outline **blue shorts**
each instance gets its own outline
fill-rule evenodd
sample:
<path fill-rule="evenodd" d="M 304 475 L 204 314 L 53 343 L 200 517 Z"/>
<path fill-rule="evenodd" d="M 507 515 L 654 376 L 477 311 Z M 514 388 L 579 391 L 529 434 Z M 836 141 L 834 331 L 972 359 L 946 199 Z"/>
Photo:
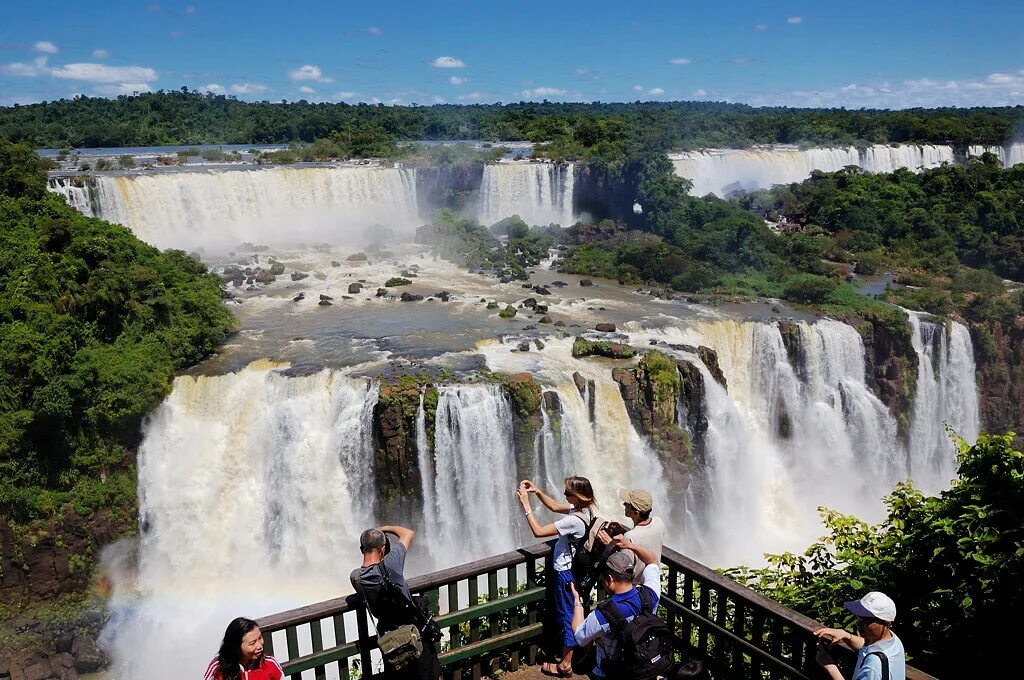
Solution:
<path fill-rule="evenodd" d="M 575 601 L 568 584 L 575 582 L 571 570 L 555 571 L 555 580 L 554 605 L 560 640 L 563 647 L 575 647 L 576 643 L 572 626 L 572 620 Z"/>

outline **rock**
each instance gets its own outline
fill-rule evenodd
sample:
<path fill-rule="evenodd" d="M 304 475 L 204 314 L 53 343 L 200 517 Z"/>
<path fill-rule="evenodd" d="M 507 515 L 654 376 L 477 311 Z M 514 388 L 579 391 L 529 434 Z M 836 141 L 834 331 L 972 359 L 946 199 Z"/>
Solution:
<path fill-rule="evenodd" d="M 581 279 L 579 283 L 580 286 L 587 287 L 593 286 L 593 284 L 592 280 L 588 279 Z"/>
<path fill-rule="evenodd" d="M 537 304 L 534 308 L 534 311 L 542 314 L 548 312 L 548 305 Z"/>
<path fill-rule="evenodd" d="M 410 285 L 412 283 L 408 278 L 400 277 L 390 277 L 385 283 L 385 287 L 394 287 Z"/>
<path fill-rule="evenodd" d="M 534 324 L 528 324 L 523 327 L 524 332 L 525 331 L 534 330 L 538 327 Z"/>
<path fill-rule="evenodd" d="M 550 324 L 553 322 L 551 316 L 549 315 L 544 315 L 539 321 L 539 323 L 544 324 Z"/>
<path fill-rule="evenodd" d="M 270 273 L 276 276 L 279 275 L 283 275 L 285 272 L 285 267 L 282 263 L 274 261 L 271 265 L 270 269 Z"/>
<path fill-rule="evenodd" d="M 497 302 L 497 301 L 491 301 L 487 303 L 486 308 L 487 310 L 499 308 L 497 307 L 499 306 Z"/>
<path fill-rule="evenodd" d="M 549 295 L 551 294 L 549 289 L 543 286 L 538 285 L 533 287 L 534 292 L 540 295 Z"/>
<path fill-rule="evenodd" d="M 299 281 L 309 277 L 309 275 L 305 273 L 294 271 L 296 272 L 292 272 L 290 277 L 292 281 Z"/>
<path fill-rule="evenodd" d="M 530 348 L 530 341 L 520 341 L 517 347 L 518 351 L 523 352 L 529 352 Z"/>
<path fill-rule="evenodd" d="M 401 301 L 406 302 L 412 302 L 421 301 L 424 299 L 423 295 L 417 294 L 412 294 L 407 291 L 403 291 L 401 295 Z"/>
<path fill-rule="evenodd" d="M 499 317 L 507 319 L 515 317 L 518 311 L 511 305 L 506 305 L 505 309 L 499 312 Z"/>
<path fill-rule="evenodd" d="M 447 291 L 443 291 L 436 295 L 443 302 L 449 302 L 451 298 L 451 294 Z"/>
<path fill-rule="evenodd" d="M 480 300 L 478 300 L 482 303 L 486 303 L 487 302 L 485 298 L 480 298 Z"/>
<path fill-rule="evenodd" d="M 600 356 L 617 359 L 630 358 L 636 355 L 636 351 L 633 347 L 624 344 L 607 341 L 590 341 L 578 336 L 575 340 L 572 349 L 572 357 L 579 358 L 590 356 Z"/>
<path fill-rule="evenodd" d="M 545 347 L 545 343 L 541 340 L 539 338 L 535 339 L 534 338 L 534 343 L 536 346 L 538 350 L 543 350 Z"/>
<path fill-rule="evenodd" d="M 499 278 L 499 283 L 506 284 L 504 283 L 509 283 L 511 280 L 511 278 L 507 276 L 503 276 Z"/>
<path fill-rule="evenodd" d="M 350 300 L 355 299 L 350 296 L 346 295 L 343 295 L 342 298 L 344 300 Z"/>
<path fill-rule="evenodd" d="M 322 301 L 330 301 L 334 299 L 330 296 L 324 294 L 320 294 L 318 298 Z"/>
<path fill-rule="evenodd" d="M 557 327 L 563 327 L 567 324 L 562 320 L 557 320 L 553 325 Z"/>
<path fill-rule="evenodd" d="M 389 291 L 385 288 L 378 288 L 376 293 L 376 297 L 383 297 L 387 295 Z"/>
<path fill-rule="evenodd" d="M 581 396 L 585 397 L 586 395 L 587 382 L 580 373 L 574 371 L 572 378 Z"/>
<path fill-rule="evenodd" d="M 527 289 L 532 288 L 532 284 L 526 283 L 528 284 L 522 284 L 521 288 Z"/>
<path fill-rule="evenodd" d="M 714 379 L 726 389 L 727 385 L 726 379 L 719 365 L 717 354 L 714 349 L 704 346 L 699 346 L 697 351 L 698 356 L 708 369 Z"/>
<path fill-rule="evenodd" d="M 349 284 L 347 293 L 351 294 L 359 294 L 362 289 L 362 284 L 358 283 Z"/>
<path fill-rule="evenodd" d="M 348 256 L 345 261 L 353 262 L 357 262 L 361 261 L 365 262 L 368 259 L 366 254 L 362 252 L 358 252 Z"/>
<path fill-rule="evenodd" d="M 306 295 L 302 292 L 301 292 L 293 298 L 293 302 L 298 302 L 304 300 Z"/>
<path fill-rule="evenodd" d="M 331 267 L 340 267 L 341 265 L 341 263 L 337 261 L 332 260 L 331 263 Z"/>
<path fill-rule="evenodd" d="M 332 302 L 329 300 L 325 299 L 321 299 L 318 303 L 319 306 L 332 306 Z"/>
<path fill-rule="evenodd" d="M 596 330 L 600 332 L 616 332 L 616 325 L 613 323 L 598 323 L 595 327 Z"/>
<path fill-rule="evenodd" d="M 543 398 L 545 407 L 549 413 L 549 416 L 560 414 L 562 410 L 560 400 L 558 393 L 552 390 L 543 392 Z"/>
<path fill-rule="evenodd" d="M 75 666 L 76 670 L 80 673 L 94 673 L 99 671 L 107 666 L 107 659 L 94 640 L 91 636 L 81 634 L 76 636 L 73 648 L 72 653 L 76 661 Z"/>
<path fill-rule="evenodd" d="M 649 342 L 650 345 L 656 345 L 658 344 L 658 340 L 654 339 L 650 339 Z"/>
<path fill-rule="evenodd" d="M 269 271 L 265 270 L 258 270 L 254 278 L 255 283 L 267 284 L 272 283 L 276 281 L 276 277 Z"/>
<path fill-rule="evenodd" d="M 415 278 L 419 275 L 414 272 L 407 269 L 400 272 L 400 275 L 405 278 Z"/>
<path fill-rule="evenodd" d="M 551 286 L 560 288 L 568 286 L 568 283 L 558 280 L 560 281 L 555 281 L 550 284 Z"/>
<path fill-rule="evenodd" d="M 535 308 L 537 304 L 537 300 L 534 298 L 527 298 L 521 303 L 523 307 Z"/>

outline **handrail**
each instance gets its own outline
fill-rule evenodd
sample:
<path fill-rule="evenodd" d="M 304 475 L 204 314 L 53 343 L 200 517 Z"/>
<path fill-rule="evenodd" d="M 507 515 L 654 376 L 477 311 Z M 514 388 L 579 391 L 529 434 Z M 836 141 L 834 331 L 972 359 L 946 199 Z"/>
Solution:
<path fill-rule="evenodd" d="M 662 553 L 663 587 L 660 602 L 663 615 L 689 653 L 703 657 L 720 677 L 766 680 L 777 678 L 809 680 L 825 677 L 814 660 L 816 638 L 812 634 L 821 624 L 666 546 Z M 448 647 L 439 656 L 451 680 L 462 680 L 465 671 L 475 680 L 499 667 L 518 668 L 521 652 L 533 664 L 543 632 L 549 594 L 552 542 L 533 545 L 413 578 L 408 581 L 411 592 L 426 595 L 439 625 L 448 631 Z M 268 654 L 273 652 L 272 633 L 284 631 L 287 644 L 287 659 L 283 664 L 285 674 L 296 680 L 302 671 L 313 670 L 316 680 L 324 680 L 327 667 L 337 663 L 343 680 L 347 679 L 349 658 L 358 657 L 364 678 L 372 678 L 371 650 L 376 647 L 376 636 L 370 634 L 369 619 L 362 596 L 352 594 L 261 618 Z M 908 666 L 908 680 L 936 680 L 931 676 Z M 299 654 L 299 629 L 312 646 L 312 653 Z M 335 644 L 325 648 L 323 626 L 333 626 Z M 356 636 L 346 627 L 345 614 L 356 616 Z M 526 583 L 520 583 L 520 567 L 526 565 Z M 486 592 L 481 593 L 481 578 L 486 575 Z M 508 590 L 503 594 L 498 584 L 503 578 Z M 448 605 L 444 614 L 439 614 L 441 601 Z"/>

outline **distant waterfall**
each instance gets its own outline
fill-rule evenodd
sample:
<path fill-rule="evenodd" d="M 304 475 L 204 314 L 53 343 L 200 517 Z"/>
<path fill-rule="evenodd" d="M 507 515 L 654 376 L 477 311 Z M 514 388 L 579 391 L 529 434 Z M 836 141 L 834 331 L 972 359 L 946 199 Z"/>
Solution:
<path fill-rule="evenodd" d="M 872 173 L 891 172 L 899 168 L 918 169 L 935 167 L 944 163 L 952 163 L 956 160 L 952 147 L 935 145 L 876 145 L 863 149 L 852 147 L 814 148 L 803 150 L 793 147 L 758 148 L 750 149 L 713 149 L 673 154 L 671 158 L 677 175 L 693 181 L 692 195 L 701 196 L 711 193 L 721 197 L 737 191 L 751 191 L 804 180 L 815 170 L 834 172 L 852 164 Z"/>
<path fill-rule="evenodd" d="M 365 231 L 377 224 L 396 231 L 411 229 L 419 223 L 416 189 L 415 170 L 375 167 L 320 167 L 300 168 L 278 167 L 267 169 L 165 172 L 130 175 L 98 175 L 87 179 L 84 187 L 77 187 L 78 178 L 53 178 L 49 189 L 66 196 L 76 210 L 129 227 L 139 238 L 159 247 L 229 249 L 242 242 L 291 245 L 300 242 L 351 243 L 373 237 Z"/>
<path fill-rule="evenodd" d="M 981 156 L 983 153 L 990 152 L 996 155 L 1003 167 L 1010 167 L 1019 164 L 1024 163 L 1024 142 L 1014 142 L 1001 146 L 991 146 L 973 145 L 968 148 L 968 156 Z"/>
<path fill-rule="evenodd" d="M 566 227 L 573 224 L 574 165 L 532 162 L 504 162 L 485 165 L 480 191 L 481 222 L 487 226 L 517 213 L 528 225 L 545 225 L 556 223 Z"/>
<path fill-rule="evenodd" d="M 975 365 L 969 331 L 960 323 L 950 321 L 948 326 L 927 320 L 924 314 L 911 312 L 910 316 L 913 332 L 912 341 L 919 360 L 918 374 L 909 441 L 911 456 L 911 475 L 925 491 L 933 493 L 946 487 L 956 473 L 955 449 L 942 427 L 946 422 L 961 436 L 973 444 L 980 430 L 978 398 L 975 381 Z"/>

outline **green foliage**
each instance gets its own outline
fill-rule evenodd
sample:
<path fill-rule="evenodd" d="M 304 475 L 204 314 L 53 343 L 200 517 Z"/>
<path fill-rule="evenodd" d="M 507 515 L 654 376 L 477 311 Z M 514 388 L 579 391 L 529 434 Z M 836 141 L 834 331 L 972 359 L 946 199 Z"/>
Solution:
<path fill-rule="evenodd" d="M 822 516 L 829 533 L 802 554 L 768 555 L 769 566 L 762 569 L 737 568 L 728 575 L 822 622 L 852 624 L 852 617 L 841 604 L 870 590 L 883 590 L 896 601 L 898 614 L 895 627 L 918 668 L 947 677 L 995 677 L 1004 673 L 1006 626 L 1024 606 L 1024 591 L 1019 587 L 1024 574 L 1024 454 L 1013 449 L 1014 434 L 1000 436 L 981 435 L 974 447 L 955 437 L 960 472 L 951 489 L 929 498 L 902 482 L 887 499 L 888 518 L 875 527 L 850 516 L 822 509 Z"/>
<path fill-rule="evenodd" d="M 412 281 L 408 279 L 401 277 L 393 277 L 388 279 L 385 283 L 385 287 L 392 288 L 390 287 L 395 287 L 411 285 Z"/>
<path fill-rule="evenodd" d="M 123 169 L 130 169 L 135 167 L 135 161 L 133 156 L 129 154 L 122 154 L 118 159 L 119 166 Z"/>
<path fill-rule="evenodd" d="M 168 394 L 175 370 L 193 364 L 211 353 L 235 322 L 221 302 L 219 281 L 181 250 L 161 252 L 137 240 L 126 228 L 82 216 L 56 195 L 34 191 L 45 177 L 41 164 L 0 139 L 0 177 L 15 178 L 3 186 L 13 194 L 0 195 L 0 320 L 0 475 L 0 512 L 21 521 L 49 514 L 70 502 L 84 515 L 115 503 L 133 505 L 135 493 L 131 475 L 120 474 L 129 450 L 137 440 L 141 418 Z"/>
<path fill-rule="evenodd" d="M 783 290 L 783 296 L 788 299 L 807 304 L 823 304 L 837 288 L 839 284 L 837 280 L 812 274 L 799 274 L 786 279 Z"/>
<path fill-rule="evenodd" d="M 636 349 L 631 346 L 609 341 L 589 341 L 581 337 L 577 337 L 574 341 L 572 349 L 572 356 L 575 358 L 580 358 L 588 356 L 600 356 L 617 359 L 630 358 L 636 356 Z"/>

